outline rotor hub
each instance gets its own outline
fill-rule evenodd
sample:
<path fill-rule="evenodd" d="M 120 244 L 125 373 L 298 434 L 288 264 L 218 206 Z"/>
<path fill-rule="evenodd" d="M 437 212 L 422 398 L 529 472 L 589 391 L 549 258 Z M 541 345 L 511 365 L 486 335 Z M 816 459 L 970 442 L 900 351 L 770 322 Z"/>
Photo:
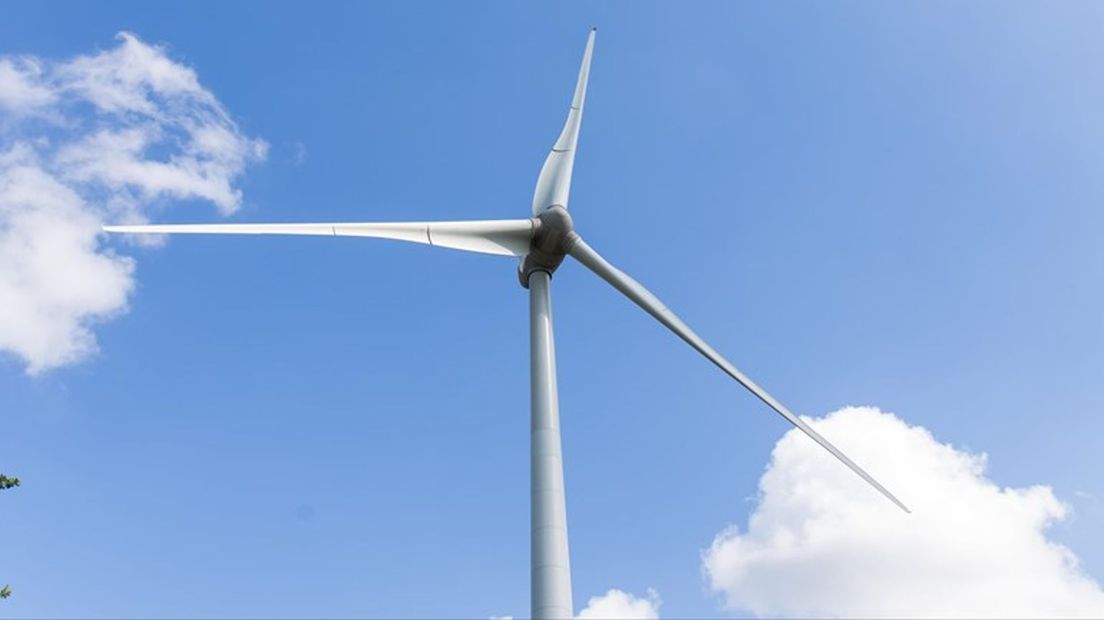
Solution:
<path fill-rule="evenodd" d="M 577 240 L 571 216 L 565 208 L 559 205 L 553 205 L 532 218 L 534 231 L 529 252 L 523 259 L 519 267 L 519 279 L 522 286 L 528 288 L 529 278 L 534 271 L 543 271 L 551 275 L 558 267 Z"/>

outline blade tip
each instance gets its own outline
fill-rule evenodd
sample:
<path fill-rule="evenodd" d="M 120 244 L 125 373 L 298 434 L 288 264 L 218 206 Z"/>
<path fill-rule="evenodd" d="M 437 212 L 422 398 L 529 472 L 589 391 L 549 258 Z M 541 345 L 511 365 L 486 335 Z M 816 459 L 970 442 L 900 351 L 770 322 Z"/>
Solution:
<path fill-rule="evenodd" d="M 912 514 L 912 511 L 901 501 L 894 496 L 889 495 L 890 500 L 907 514 Z"/>

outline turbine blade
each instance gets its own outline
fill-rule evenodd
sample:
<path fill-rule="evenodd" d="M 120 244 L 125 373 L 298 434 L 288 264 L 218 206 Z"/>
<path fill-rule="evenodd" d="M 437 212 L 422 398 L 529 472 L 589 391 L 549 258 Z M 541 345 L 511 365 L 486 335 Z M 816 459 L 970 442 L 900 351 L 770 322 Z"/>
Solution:
<path fill-rule="evenodd" d="M 558 205 L 567 208 L 575 153 L 582 118 L 596 29 L 592 29 L 588 37 L 578 77 L 575 91 L 564 127 L 552 150 L 546 159 L 539 175 L 534 195 L 532 210 L 534 215 L 554 205 Z"/>
<path fill-rule="evenodd" d="M 826 439 L 740 371 L 692 330 L 654 295 L 632 278 L 609 263 L 575 234 L 574 244 L 569 253 L 585 266 L 610 284 L 669 329 L 756 396 L 793 425 L 802 431 L 890 500 L 906 512 L 911 511 L 889 491 Z"/>
<path fill-rule="evenodd" d="M 532 219 L 513 220 L 485 220 L 444 222 L 332 223 L 225 224 L 141 225 L 104 226 L 103 231 L 112 233 L 185 234 L 268 234 L 346 236 L 391 239 L 481 253 L 512 256 L 522 256 L 528 252 L 533 230 Z"/>

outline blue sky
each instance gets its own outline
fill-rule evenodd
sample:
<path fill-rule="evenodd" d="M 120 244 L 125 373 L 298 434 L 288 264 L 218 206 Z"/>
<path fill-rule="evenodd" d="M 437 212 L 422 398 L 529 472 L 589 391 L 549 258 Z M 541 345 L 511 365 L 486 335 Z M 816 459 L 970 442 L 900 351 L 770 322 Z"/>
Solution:
<path fill-rule="evenodd" d="M 1047 485 L 1073 512 L 1048 532 L 1075 552 L 1088 576 L 1104 577 L 1104 487 L 1099 449 L 1104 401 L 1103 108 L 1104 10 L 1097 4 L 848 3 L 834 5 L 698 4 L 326 4 L 322 5 L 28 4 L 7 7 L 0 23 L 0 54 L 60 60 L 114 48 L 126 30 L 192 69 L 248 137 L 265 140 L 269 152 L 235 179 L 242 206 L 227 222 L 527 218 L 535 176 L 564 119 L 587 29 L 599 27 L 570 207 L 589 244 L 652 289 L 733 362 L 800 413 L 819 417 L 849 404 L 878 406 L 966 451 L 988 454 L 988 477 L 1001 486 Z M 29 376 L 18 354 L 0 361 L 0 470 L 23 477 L 24 487 L 0 497 L 4 538 L 0 575 L 17 593 L 3 604 L 15 616 L 524 616 L 528 609 L 528 446 L 527 301 L 511 260 L 359 239 L 195 237 L 151 249 L 100 240 L 137 261 L 126 313 L 94 326 L 99 352 L 79 362 Z M 553 279 L 575 607 L 611 588 L 660 592 L 664 616 L 729 616 L 702 574 L 702 551 L 730 523 L 746 529 L 759 481 L 785 423 L 596 278 L 569 261 Z M 224 220 L 213 204 L 188 199 L 158 203 L 148 217 L 172 222 Z"/>

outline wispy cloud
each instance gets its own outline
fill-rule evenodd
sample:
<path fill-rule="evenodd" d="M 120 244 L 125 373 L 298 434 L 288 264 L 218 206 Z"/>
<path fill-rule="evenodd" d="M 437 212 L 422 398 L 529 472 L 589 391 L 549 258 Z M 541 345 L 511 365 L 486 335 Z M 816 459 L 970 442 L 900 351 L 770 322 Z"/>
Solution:
<path fill-rule="evenodd" d="M 1067 517 L 1069 510 L 1048 487 L 1001 488 L 985 476 L 986 458 L 938 442 L 928 431 L 873 408 L 845 408 L 813 423 L 902 497 L 914 511 L 910 516 L 895 508 L 797 431 L 790 431 L 776 444 L 770 465 L 760 480 L 760 499 L 745 533 L 733 527 L 719 534 L 703 556 L 703 568 L 712 588 L 723 594 L 728 607 L 764 616 L 811 617 L 1104 617 L 1104 590 L 1080 569 L 1073 551 L 1047 538 L 1047 527 Z"/>
<path fill-rule="evenodd" d="M 0 107 L 4 108 L 10 113 L 24 113 L 51 105 L 56 101 L 57 95 L 53 90 L 40 84 L 42 80 L 42 67 L 36 59 L 25 57 L 2 57 L 0 61 Z"/>
<path fill-rule="evenodd" d="M 124 312 L 133 286 L 134 261 L 103 247 L 100 226 L 106 218 L 122 222 L 143 222 L 151 209 L 178 200 L 203 200 L 214 204 L 223 215 L 238 210 L 243 196 L 234 184 L 249 164 L 266 158 L 266 142 L 245 137 L 213 94 L 201 85 L 193 69 L 169 57 L 164 48 L 145 43 L 131 33 L 120 33 L 113 49 L 59 61 L 26 56 L 0 56 L 0 300 L 0 349 L 20 358 L 31 375 L 83 359 L 97 349 L 93 325 Z"/>

